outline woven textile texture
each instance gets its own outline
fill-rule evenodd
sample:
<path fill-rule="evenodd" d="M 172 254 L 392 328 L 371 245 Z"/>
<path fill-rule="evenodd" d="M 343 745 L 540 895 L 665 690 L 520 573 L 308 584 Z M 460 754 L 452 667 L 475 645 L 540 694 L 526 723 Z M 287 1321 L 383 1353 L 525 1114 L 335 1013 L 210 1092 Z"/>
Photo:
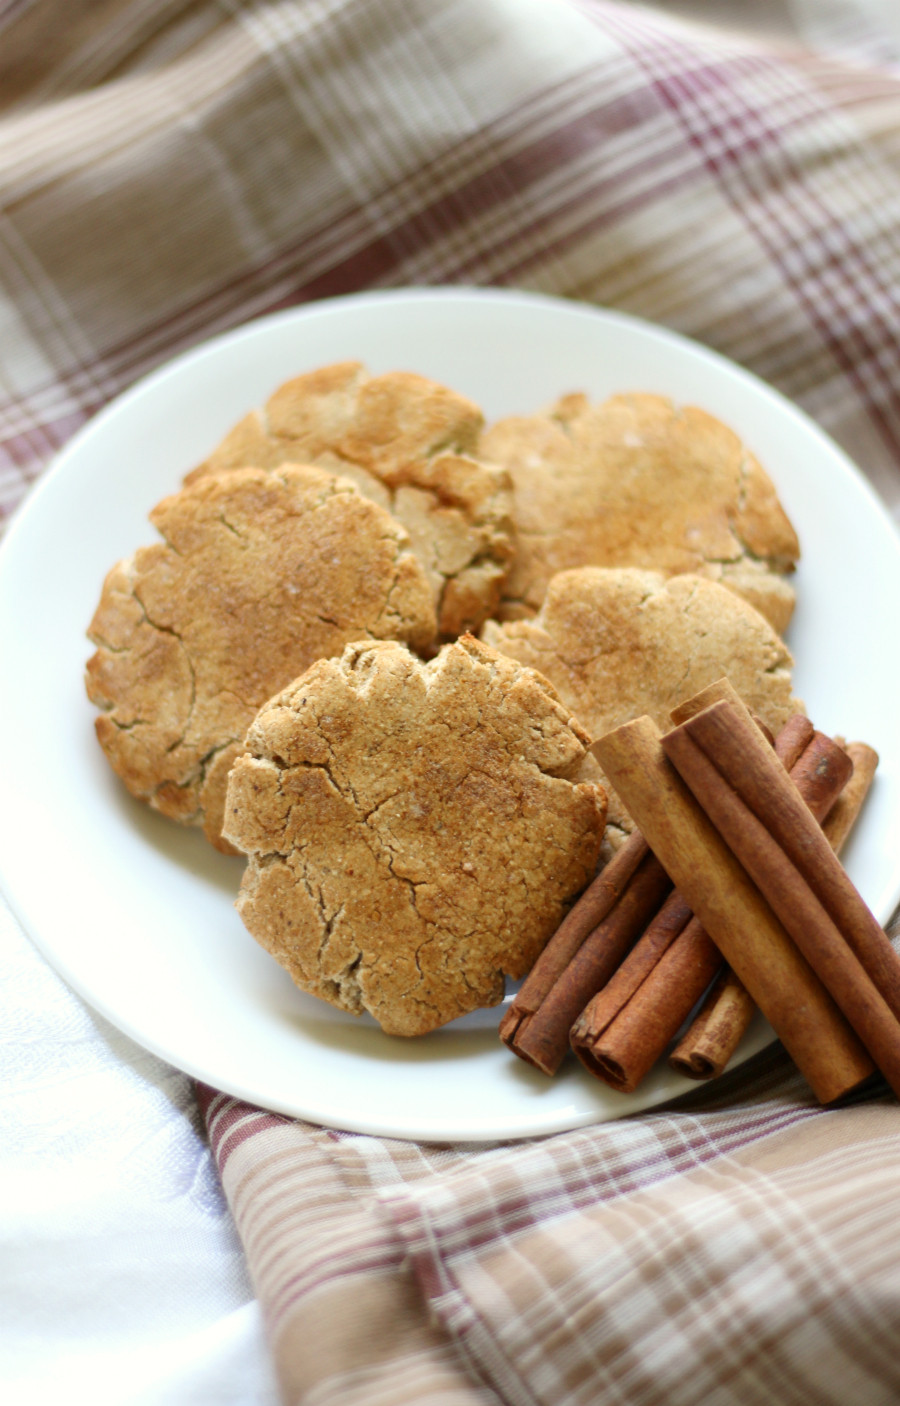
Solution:
<path fill-rule="evenodd" d="M 373 287 L 447 283 L 514 285 L 616 307 L 663 322 L 730 355 L 796 400 L 847 447 L 893 501 L 900 419 L 897 333 L 900 263 L 897 109 L 900 74 L 812 51 L 774 50 L 729 32 L 680 27 L 664 14 L 600 0 L 404 0 L 309 0 L 296 4 L 104 1 L 59 7 L 44 0 L 0 11 L 0 183 L 2 264 L 0 506 L 8 513 L 57 448 L 96 410 L 155 364 L 212 333 L 291 303 Z"/>

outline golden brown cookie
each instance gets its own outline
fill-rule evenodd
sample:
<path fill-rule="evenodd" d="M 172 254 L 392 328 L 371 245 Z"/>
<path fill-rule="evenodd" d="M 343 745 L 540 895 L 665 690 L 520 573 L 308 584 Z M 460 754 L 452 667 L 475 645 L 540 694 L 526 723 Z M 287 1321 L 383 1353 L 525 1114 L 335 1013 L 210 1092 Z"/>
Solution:
<path fill-rule="evenodd" d="M 613 569 L 583 568 L 552 577 L 541 609 L 535 620 L 485 624 L 484 640 L 506 655 L 544 674 L 593 738 L 646 713 L 663 729 L 671 726 L 669 714 L 675 705 L 726 675 L 754 714 L 776 733 L 790 714 L 803 708 L 791 692 L 792 655 L 767 621 L 742 599 L 716 582 L 691 574 L 669 577 L 632 568 Z M 629 831 L 633 825 L 606 781 L 609 798 L 610 830 Z"/>
<path fill-rule="evenodd" d="M 320 661 L 259 711 L 229 778 L 225 835 L 250 857 L 237 904 L 246 927 L 305 990 L 355 1014 L 368 1010 L 389 1034 L 417 1036 L 503 996 L 505 975 L 523 976 L 594 869 L 604 827 L 605 797 L 601 787 L 578 780 L 585 761 L 586 735 L 542 678 L 466 635 L 425 664 L 398 643 L 351 644 L 339 658 Z"/>
<path fill-rule="evenodd" d="M 509 480 L 506 472 L 475 457 L 483 416 L 478 406 L 461 395 L 419 375 L 403 372 L 370 375 L 359 362 L 344 362 L 298 376 L 277 389 L 262 408 L 244 416 L 206 460 L 188 476 L 187 483 L 208 472 L 246 465 L 273 468 L 287 460 L 319 463 L 354 480 L 363 493 L 391 511 L 403 523 L 432 584 L 441 637 L 454 638 L 465 630 L 476 629 L 496 608 L 512 555 Z"/>
<path fill-rule="evenodd" d="M 423 647 L 433 640 L 436 627 L 430 586 L 403 530 L 387 512 L 360 495 L 353 484 L 316 467 L 284 466 L 273 474 L 255 468 L 208 476 L 160 502 L 149 516 L 164 540 L 141 549 L 110 571 L 88 633 L 97 650 L 87 664 L 87 690 L 102 712 L 96 721 L 97 735 L 112 765 L 132 793 L 174 820 L 203 827 L 212 844 L 228 849 L 219 837 L 227 771 L 260 704 L 319 657 L 340 652 L 348 641 L 361 638 L 398 638 Z"/>
<path fill-rule="evenodd" d="M 502 618 L 527 618 L 539 607 L 550 578 L 558 571 L 587 566 L 635 566 L 671 575 L 695 572 L 720 581 L 752 603 L 781 634 L 790 620 L 795 593 L 786 579 L 799 555 L 798 539 L 763 468 L 729 428 L 695 407 L 680 408 L 658 395 L 621 394 L 593 407 L 583 395 L 566 396 L 546 413 L 506 418 L 487 430 L 479 443 L 482 455 L 509 469 L 514 485 L 513 514 L 517 537 L 517 558 L 504 588 Z"/>

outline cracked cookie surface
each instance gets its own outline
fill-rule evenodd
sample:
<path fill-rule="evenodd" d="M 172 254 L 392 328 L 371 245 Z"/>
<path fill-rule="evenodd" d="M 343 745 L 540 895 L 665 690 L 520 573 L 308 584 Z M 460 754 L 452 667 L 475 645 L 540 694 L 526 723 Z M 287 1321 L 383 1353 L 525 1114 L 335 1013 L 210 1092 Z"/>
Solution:
<path fill-rule="evenodd" d="M 548 582 L 556 572 L 586 566 L 635 566 L 671 575 L 694 572 L 722 582 L 751 603 L 783 634 L 792 612 L 795 595 L 787 577 L 799 556 L 798 540 L 767 474 L 734 432 L 706 412 L 693 407 L 680 408 L 659 395 L 638 393 L 617 395 L 595 406 L 582 395 L 566 396 L 542 414 L 504 418 L 486 431 L 480 441 L 481 454 L 508 469 L 513 481 L 513 516 L 517 539 L 517 557 L 504 587 L 502 618 L 528 618 L 540 605 Z"/>
<path fill-rule="evenodd" d="M 360 362 L 342 362 L 301 375 L 279 386 L 263 407 L 246 415 L 185 481 L 190 482 L 207 473 L 247 465 L 273 469 L 286 460 L 319 463 L 352 479 L 363 493 L 391 511 L 404 526 L 431 582 L 441 637 L 447 639 L 477 628 L 496 609 L 512 555 L 509 475 L 477 456 L 477 439 L 483 424 L 482 411 L 472 401 L 425 377 L 400 371 L 371 376 Z"/>
<path fill-rule="evenodd" d="M 593 872 L 603 833 L 606 805 L 602 787 L 579 779 L 587 764 L 586 733 L 540 677 L 467 635 L 424 664 L 399 644 L 351 644 L 339 658 L 320 661 L 263 707 L 247 733 L 247 751 L 236 761 L 228 783 L 225 834 L 249 858 L 237 905 L 247 929 L 303 989 L 357 1015 L 367 1010 L 391 1035 L 418 1036 L 480 1006 L 497 1004 L 504 994 L 504 975 L 523 976 Z"/>
<path fill-rule="evenodd" d="M 485 624 L 483 637 L 493 648 L 544 674 L 593 738 L 646 713 L 664 730 L 671 726 L 670 712 L 675 705 L 726 675 L 751 710 L 775 733 L 802 704 L 792 694 L 790 652 L 768 622 L 742 599 L 719 584 L 690 573 L 672 577 L 636 569 L 581 568 L 552 577 L 541 609 L 535 620 Z M 617 796 L 604 778 L 609 797 L 610 838 L 613 842 L 634 827 Z"/>
<path fill-rule="evenodd" d="M 229 850 L 220 833 L 227 773 L 257 708 L 320 656 L 339 653 L 350 640 L 369 637 L 402 639 L 417 647 L 430 644 L 436 628 L 430 588 L 405 532 L 388 513 L 362 496 L 352 484 L 316 467 L 285 466 L 273 474 L 253 468 L 205 478 L 158 503 L 149 518 L 164 540 L 141 549 L 109 571 L 88 633 L 97 650 L 86 665 L 88 697 L 102 710 L 96 721 L 97 734 L 111 764 L 133 794 L 176 821 L 201 826 L 214 845 Z"/>

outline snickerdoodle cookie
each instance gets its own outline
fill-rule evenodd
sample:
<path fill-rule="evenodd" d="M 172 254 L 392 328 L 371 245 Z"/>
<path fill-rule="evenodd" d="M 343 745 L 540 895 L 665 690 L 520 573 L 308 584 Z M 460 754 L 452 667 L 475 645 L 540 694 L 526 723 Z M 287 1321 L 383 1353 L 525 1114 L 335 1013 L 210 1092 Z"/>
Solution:
<path fill-rule="evenodd" d="M 87 665 L 87 690 L 100 710 L 95 729 L 108 758 L 132 794 L 179 822 L 203 827 L 212 844 L 228 849 L 220 836 L 226 776 L 254 714 L 267 699 L 321 656 L 339 653 L 349 641 L 361 638 L 394 638 L 427 647 L 437 630 L 431 589 L 406 533 L 386 511 L 362 496 L 352 484 L 318 467 L 284 466 L 275 472 L 247 469 L 208 476 L 160 502 L 149 516 L 164 541 L 142 548 L 109 571 L 88 635 L 97 648 Z"/>
<path fill-rule="evenodd" d="M 261 409 L 250 412 L 188 477 L 189 482 L 210 471 L 245 465 L 274 468 L 286 460 L 319 463 L 352 479 L 364 494 L 389 509 L 406 528 L 432 585 L 440 635 L 447 640 L 478 626 L 496 609 L 511 557 L 509 474 L 475 456 L 483 418 L 480 408 L 467 398 L 423 376 L 399 371 L 371 376 L 361 363 L 349 360 L 294 377 L 278 388 Z"/>
<path fill-rule="evenodd" d="M 756 607 L 781 634 L 790 619 L 795 595 L 787 579 L 800 553 L 797 538 L 765 471 L 733 431 L 701 409 L 677 406 L 657 394 L 620 394 L 594 406 L 582 395 L 566 396 L 545 413 L 505 418 L 486 431 L 480 442 L 481 455 L 509 469 L 514 484 L 513 514 L 517 537 L 517 557 L 503 590 L 502 618 L 527 618 L 540 606 L 548 581 L 558 571 L 587 566 L 637 566 L 671 575 L 693 572 L 721 581 Z"/>
<path fill-rule="evenodd" d="M 425 664 L 398 643 L 350 644 L 340 657 L 318 662 L 258 712 L 229 778 L 224 834 L 249 857 L 237 905 L 247 928 L 305 990 L 353 1013 L 369 1012 L 391 1034 L 415 1037 L 503 996 L 505 975 L 524 976 L 558 924 L 568 904 L 593 874 L 604 827 L 606 804 L 602 787 L 581 780 L 588 738 L 543 679 L 467 635 Z"/>
<path fill-rule="evenodd" d="M 648 713 L 660 727 L 669 728 L 671 708 L 726 675 L 748 706 L 775 733 L 802 704 L 792 696 L 790 652 L 768 622 L 744 600 L 717 583 L 691 573 L 671 577 L 631 568 L 613 569 L 584 568 L 561 573 L 551 579 L 539 614 L 533 620 L 485 624 L 484 640 L 500 652 L 544 674 L 593 739 L 629 720 Z M 612 788 L 608 787 L 610 840 L 633 827 Z"/>

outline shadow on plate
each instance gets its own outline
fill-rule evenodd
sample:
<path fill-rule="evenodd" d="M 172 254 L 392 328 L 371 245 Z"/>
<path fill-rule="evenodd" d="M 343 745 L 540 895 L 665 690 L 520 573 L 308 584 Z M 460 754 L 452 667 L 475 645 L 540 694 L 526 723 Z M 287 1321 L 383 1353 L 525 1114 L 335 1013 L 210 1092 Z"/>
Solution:
<path fill-rule="evenodd" d="M 369 1014 L 357 1017 L 333 1007 L 298 989 L 287 991 L 281 990 L 271 1009 L 276 1018 L 302 1032 L 303 1038 L 328 1050 L 387 1064 L 425 1064 L 480 1058 L 499 1047 L 497 1032 L 502 1006 L 476 1010 L 426 1035 L 410 1038 L 386 1035 Z"/>
<path fill-rule="evenodd" d="M 123 824 L 145 844 L 152 847 L 156 853 L 182 870 L 233 897 L 237 895 L 241 877 L 246 862 L 243 856 L 226 855 L 214 849 L 199 829 L 179 824 L 163 816 L 129 794 L 122 785 L 111 784 L 110 796 Z"/>

